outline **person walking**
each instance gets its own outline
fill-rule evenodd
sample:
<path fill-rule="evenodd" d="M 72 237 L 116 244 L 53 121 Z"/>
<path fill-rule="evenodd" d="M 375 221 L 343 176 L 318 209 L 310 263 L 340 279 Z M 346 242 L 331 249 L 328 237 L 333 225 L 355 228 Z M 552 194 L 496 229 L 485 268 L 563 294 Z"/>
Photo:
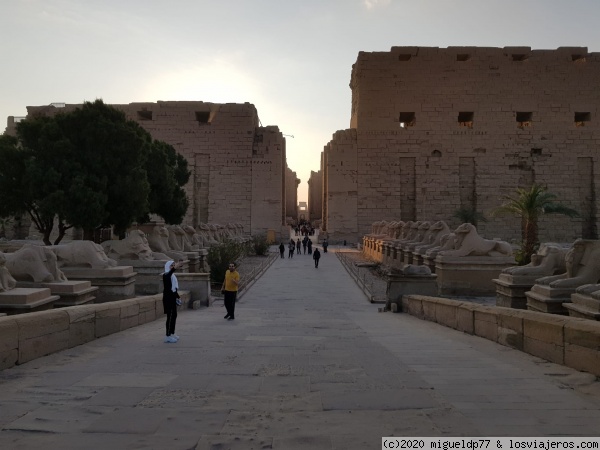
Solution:
<path fill-rule="evenodd" d="M 308 239 L 307 245 L 308 251 L 309 256 L 311 253 L 312 255 L 312 240 Z"/>
<path fill-rule="evenodd" d="M 163 285 L 163 304 L 164 314 L 166 314 L 166 336 L 164 340 L 165 343 L 177 343 L 180 337 L 175 334 L 175 330 L 177 315 L 177 308 L 181 303 L 180 297 L 178 293 L 178 280 L 174 273 L 177 268 L 180 266 L 172 260 L 168 260 L 165 265 L 165 270 L 162 275 Z"/>
<path fill-rule="evenodd" d="M 327 253 L 328 242 L 327 239 L 324 239 L 322 245 L 323 249 L 323 253 Z"/>
<path fill-rule="evenodd" d="M 283 258 L 284 258 L 285 247 L 283 243 L 281 242 L 279 247 L 280 257 Z"/>
<path fill-rule="evenodd" d="M 299 254 L 301 253 L 301 242 L 299 238 L 298 237 L 296 244 L 296 253 Z"/>
<path fill-rule="evenodd" d="M 222 287 L 222 292 L 224 296 L 224 302 L 227 313 L 223 318 L 230 320 L 235 320 L 235 308 L 240 276 L 236 269 L 236 265 L 233 262 L 229 264 L 229 268 L 226 272 L 224 281 Z"/>
<path fill-rule="evenodd" d="M 315 248 L 313 255 L 313 259 L 315 264 L 315 268 L 318 268 L 319 260 L 321 256 L 318 248 Z"/>
<path fill-rule="evenodd" d="M 307 248 L 307 243 L 309 239 L 306 235 L 303 239 L 302 242 L 304 254 L 306 254 Z"/>
<path fill-rule="evenodd" d="M 293 258 L 293 256 L 295 248 L 295 244 L 292 239 L 288 246 L 289 253 L 288 251 L 288 258 Z"/>

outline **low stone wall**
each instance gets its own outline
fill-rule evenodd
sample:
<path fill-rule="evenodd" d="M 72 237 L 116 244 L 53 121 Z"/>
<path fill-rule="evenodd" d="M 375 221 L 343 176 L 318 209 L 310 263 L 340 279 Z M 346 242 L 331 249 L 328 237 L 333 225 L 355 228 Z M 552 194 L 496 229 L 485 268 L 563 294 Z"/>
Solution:
<path fill-rule="evenodd" d="M 482 305 L 434 297 L 415 295 L 405 295 L 402 300 L 402 310 L 421 319 L 432 321 L 463 332 L 485 338 L 558 364 L 563 365 L 600 376 L 600 322 L 587 319 L 554 315 L 532 311 Z"/>
<path fill-rule="evenodd" d="M 98 304 L 75 306 L 17 315 L 0 317 L 0 370 L 28 362 L 37 358 L 80 345 L 123 330 L 150 322 L 163 317 L 162 294 Z M 190 292 L 180 292 L 184 306 L 188 304 L 190 299 Z"/>

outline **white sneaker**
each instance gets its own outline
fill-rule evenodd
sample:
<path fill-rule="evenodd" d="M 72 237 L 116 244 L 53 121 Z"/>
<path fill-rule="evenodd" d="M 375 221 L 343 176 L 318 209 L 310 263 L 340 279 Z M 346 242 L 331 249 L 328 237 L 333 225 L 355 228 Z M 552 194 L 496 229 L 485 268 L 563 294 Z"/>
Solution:
<path fill-rule="evenodd" d="M 172 335 L 171 337 L 175 338 L 176 342 L 177 341 L 181 338 L 177 335 Z"/>
<path fill-rule="evenodd" d="M 175 343 L 178 341 L 172 336 L 168 336 L 164 338 L 164 343 Z"/>

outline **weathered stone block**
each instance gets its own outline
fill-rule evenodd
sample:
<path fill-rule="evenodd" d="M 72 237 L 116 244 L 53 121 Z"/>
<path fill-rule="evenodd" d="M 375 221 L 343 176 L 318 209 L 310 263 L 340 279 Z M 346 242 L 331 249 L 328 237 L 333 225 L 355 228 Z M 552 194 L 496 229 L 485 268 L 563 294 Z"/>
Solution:
<path fill-rule="evenodd" d="M 408 308 L 407 309 L 410 314 L 416 317 L 423 319 L 424 317 L 423 305 L 420 297 L 416 296 L 404 296 L 407 300 L 408 304 Z"/>
<path fill-rule="evenodd" d="M 26 339 L 19 339 L 18 359 L 17 364 L 22 364 L 31 360 L 57 352 L 69 348 L 69 331 L 67 328 L 66 330 L 49 333 Z M 20 329 L 22 329 L 20 323 L 19 325 Z"/>
<path fill-rule="evenodd" d="M 600 376 L 600 351 L 587 347 L 565 343 L 564 352 L 564 364 L 577 370 L 589 372 L 597 376 Z"/>
<path fill-rule="evenodd" d="M 426 320 L 432 321 L 436 322 L 436 304 L 428 298 L 424 297 L 422 301 L 423 318 Z"/>
<path fill-rule="evenodd" d="M 588 320 L 576 320 L 572 319 L 565 322 L 564 331 L 564 339 L 565 345 L 569 344 L 587 348 L 600 353 L 600 322 Z"/>
<path fill-rule="evenodd" d="M 96 338 L 106 336 L 120 331 L 121 322 L 120 311 L 120 307 L 113 302 L 96 305 L 97 308 L 96 313 Z"/>
<path fill-rule="evenodd" d="M 80 306 L 64 308 L 64 311 L 68 314 L 70 323 L 69 332 L 69 348 L 89 342 L 96 338 L 95 324 L 96 318 L 96 305 L 86 305 L 84 306 Z"/>
<path fill-rule="evenodd" d="M 519 311 L 515 311 L 505 308 L 497 308 L 498 331 L 497 334 L 497 342 L 503 345 L 523 351 L 523 314 Z"/>
<path fill-rule="evenodd" d="M 438 323 L 454 329 L 457 329 L 458 326 L 457 311 L 461 302 L 445 301 L 441 299 L 435 304 L 435 310 L 436 322 Z"/>
<path fill-rule="evenodd" d="M 462 304 L 460 308 L 457 311 L 457 330 L 462 331 L 469 334 L 474 334 L 474 308 L 469 305 Z"/>
<path fill-rule="evenodd" d="M 493 309 L 482 307 L 474 309 L 474 334 L 496 342 L 498 339 L 498 319 L 497 314 Z"/>
<path fill-rule="evenodd" d="M 0 317 L 0 370 L 6 368 L 14 366 L 16 364 L 18 357 L 18 346 L 19 342 L 18 337 L 18 324 L 12 317 Z"/>
<path fill-rule="evenodd" d="M 564 346 L 546 341 L 542 341 L 529 337 L 531 336 L 524 335 L 524 343 L 523 350 L 528 353 L 558 364 L 564 364 Z"/>
<path fill-rule="evenodd" d="M 45 336 L 64 331 L 69 329 L 70 323 L 69 315 L 63 310 L 50 310 L 31 313 L 23 315 L 18 317 L 19 337 L 19 341 Z"/>
<path fill-rule="evenodd" d="M 534 312 L 529 312 L 523 319 L 523 332 L 525 337 L 562 346 L 564 341 L 564 327 L 567 320 L 565 317 Z"/>
<path fill-rule="evenodd" d="M 131 299 L 127 300 L 116 302 L 120 307 L 120 331 L 133 327 L 137 326 L 139 323 L 139 302 L 135 299 Z"/>

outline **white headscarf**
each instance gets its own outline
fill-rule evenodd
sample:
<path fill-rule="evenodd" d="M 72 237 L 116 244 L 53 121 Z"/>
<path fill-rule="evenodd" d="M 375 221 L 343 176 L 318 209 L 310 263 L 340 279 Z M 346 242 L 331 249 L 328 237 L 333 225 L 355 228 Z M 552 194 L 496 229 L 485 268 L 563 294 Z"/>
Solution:
<path fill-rule="evenodd" d="M 172 292 L 176 292 L 179 287 L 177 278 L 174 272 L 171 276 L 171 278 Z M 174 262 L 172 259 L 165 264 L 165 274 L 169 273 Z"/>

